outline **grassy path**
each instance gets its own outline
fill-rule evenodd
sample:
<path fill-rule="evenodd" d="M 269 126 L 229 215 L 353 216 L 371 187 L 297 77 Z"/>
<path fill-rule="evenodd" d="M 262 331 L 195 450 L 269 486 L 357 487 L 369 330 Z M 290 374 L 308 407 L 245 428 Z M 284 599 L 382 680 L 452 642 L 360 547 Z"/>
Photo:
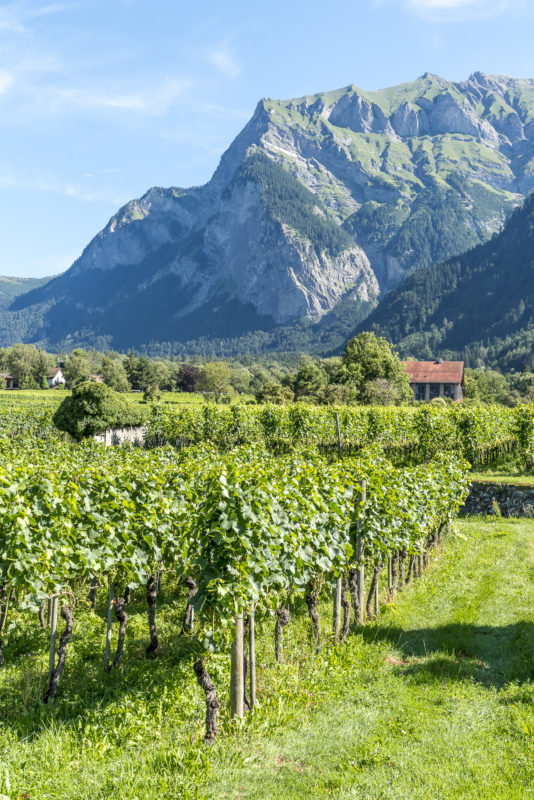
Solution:
<path fill-rule="evenodd" d="M 396 800 L 480 798 L 534 798 L 534 523 L 503 521 L 485 524 L 465 521 L 458 524 L 460 536 L 450 541 L 438 564 L 400 598 L 397 612 L 387 609 L 378 625 L 366 628 L 363 637 L 357 635 L 330 667 L 336 674 L 331 698 L 323 694 L 318 704 L 269 735 L 259 735 L 250 730 L 214 753 L 210 783 L 204 789 L 208 798 L 264 799 L 323 798 L 391 798 Z"/>

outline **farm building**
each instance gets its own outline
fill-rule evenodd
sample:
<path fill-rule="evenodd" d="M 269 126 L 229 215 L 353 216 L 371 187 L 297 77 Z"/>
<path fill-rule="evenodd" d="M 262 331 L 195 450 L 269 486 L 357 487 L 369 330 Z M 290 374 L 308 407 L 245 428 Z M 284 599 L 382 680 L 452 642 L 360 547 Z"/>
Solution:
<path fill-rule="evenodd" d="M 410 377 L 410 384 L 414 393 L 414 400 L 419 401 L 431 400 L 440 397 L 447 398 L 460 403 L 464 398 L 465 391 L 464 382 L 464 361 L 438 361 L 403 361 L 405 371 Z"/>
<path fill-rule="evenodd" d="M 0 389 L 12 389 L 16 388 L 13 376 L 9 373 L 5 373 L 1 372 L 0 375 Z"/>
<path fill-rule="evenodd" d="M 54 368 L 48 373 L 47 378 L 48 388 L 54 388 L 60 385 L 65 385 L 66 382 L 61 368 L 59 366 Z"/>

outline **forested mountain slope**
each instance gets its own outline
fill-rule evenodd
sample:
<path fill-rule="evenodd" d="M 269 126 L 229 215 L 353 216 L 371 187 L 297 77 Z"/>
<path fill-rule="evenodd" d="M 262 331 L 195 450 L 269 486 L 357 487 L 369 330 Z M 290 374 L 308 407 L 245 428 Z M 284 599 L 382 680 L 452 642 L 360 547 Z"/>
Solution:
<path fill-rule="evenodd" d="M 357 330 L 371 330 L 397 343 L 400 355 L 424 359 L 440 356 L 447 358 L 464 358 L 469 366 L 487 364 L 507 369 L 534 368 L 534 195 L 530 195 L 521 209 L 515 210 L 502 231 L 488 242 L 444 263 L 417 271 L 407 278 L 403 286 L 387 294 L 380 305 Z"/>

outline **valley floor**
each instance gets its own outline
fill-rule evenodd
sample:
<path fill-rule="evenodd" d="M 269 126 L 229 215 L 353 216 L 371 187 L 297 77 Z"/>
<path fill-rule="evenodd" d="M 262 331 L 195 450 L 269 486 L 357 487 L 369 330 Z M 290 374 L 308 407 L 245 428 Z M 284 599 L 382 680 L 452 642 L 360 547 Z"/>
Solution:
<path fill-rule="evenodd" d="M 265 625 L 258 644 L 260 706 L 251 721 L 235 726 L 223 710 L 219 740 L 210 748 L 202 744 L 203 701 L 191 675 L 191 653 L 176 651 L 176 605 L 162 603 L 160 614 L 162 653 L 157 665 L 142 659 L 146 637 L 144 611 L 132 609 L 125 668 L 106 677 L 101 668 L 102 619 L 86 614 L 66 674 L 53 709 L 45 709 L 34 701 L 46 656 L 30 655 L 37 636 L 21 630 L 19 641 L 6 649 L 6 665 L 0 675 L 0 793 L 15 798 L 66 800 L 189 798 L 199 800 L 319 800 L 323 798 L 374 800 L 508 800 L 534 797 L 534 521 L 492 520 L 462 520 L 423 577 L 400 593 L 397 607 L 384 607 L 379 623 L 371 623 L 342 646 L 310 656 L 307 615 L 294 608 L 286 639 L 286 665 L 273 665 L 272 628 Z M 218 688 L 227 685 L 227 660 L 213 660 L 212 673 Z M 329 606 L 323 606 L 323 624 L 327 631 Z"/>

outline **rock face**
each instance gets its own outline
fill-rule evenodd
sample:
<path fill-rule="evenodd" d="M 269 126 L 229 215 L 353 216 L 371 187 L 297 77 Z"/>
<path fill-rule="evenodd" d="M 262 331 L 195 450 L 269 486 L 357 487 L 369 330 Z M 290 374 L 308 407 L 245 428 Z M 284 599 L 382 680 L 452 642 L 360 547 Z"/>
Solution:
<path fill-rule="evenodd" d="M 353 87 L 287 101 L 262 100 L 248 123 L 223 156 L 211 181 L 201 188 L 154 188 L 121 209 L 92 241 L 67 273 L 15 300 L 9 310 L 0 313 L 0 345 L 19 339 L 66 347 L 85 343 L 121 348 L 164 342 L 188 342 L 205 337 L 231 339 L 302 322 L 317 323 L 348 297 L 355 298 L 353 327 L 374 307 L 379 292 L 399 285 L 408 270 L 443 260 L 485 240 L 500 228 L 507 214 L 534 185 L 534 82 L 476 73 L 463 83 L 451 83 L 428 73 L 412 83 L 369 93 Z"/>

